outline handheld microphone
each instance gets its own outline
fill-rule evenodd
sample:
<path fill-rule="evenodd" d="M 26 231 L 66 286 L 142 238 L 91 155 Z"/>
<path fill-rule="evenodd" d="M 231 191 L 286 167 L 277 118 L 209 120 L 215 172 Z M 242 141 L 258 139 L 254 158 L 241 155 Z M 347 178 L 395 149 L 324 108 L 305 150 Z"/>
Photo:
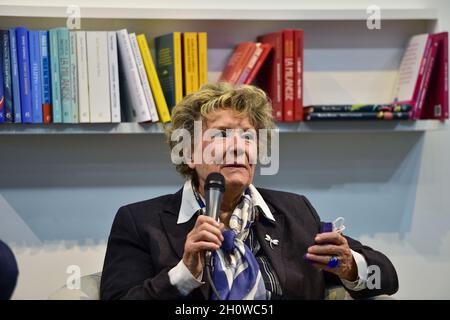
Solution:
<path fill-rule="evenodd" d="M 222 199 L 225 191 L 225 180 L 222 174 L 217 172 L 213 172 L 208 175 L 205 182 L 205 197 L 206 215 L 211 217 L 219 223 L 219 216 Z M 205 254 L 205 264 L 206 274 L 211 287 L 214 292 L 219 299 L 221 299 L 216 289 L 211 277 L 212 269 L 212 252 L 208 250 Z"/>

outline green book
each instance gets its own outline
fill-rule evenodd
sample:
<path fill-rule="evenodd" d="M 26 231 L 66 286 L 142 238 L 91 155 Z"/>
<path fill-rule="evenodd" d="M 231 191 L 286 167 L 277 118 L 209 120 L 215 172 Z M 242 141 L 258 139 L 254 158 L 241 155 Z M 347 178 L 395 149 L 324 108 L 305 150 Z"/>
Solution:
<path fill-rule="evenodd" d="M 51 85 L 52 103 L 52 107 L 53 123 L 62 123 L 61 93 L 60 84 L 59 58 L 58 41 L 58 29 L 49 29 L 50 49 L 50 55 Z"/>
<path fill-rule="evenodd" d="M 58 49 L 59 57 L 60 79 L 61 101 L 62 115 L 62 119 L 63 123 L 73 123 L 74 121 L 72 103 L 73 105 L 72 94 L 71 74 L 70 51 L 70 41 L 69 30 L 66 28 L 58 28 Z"/>

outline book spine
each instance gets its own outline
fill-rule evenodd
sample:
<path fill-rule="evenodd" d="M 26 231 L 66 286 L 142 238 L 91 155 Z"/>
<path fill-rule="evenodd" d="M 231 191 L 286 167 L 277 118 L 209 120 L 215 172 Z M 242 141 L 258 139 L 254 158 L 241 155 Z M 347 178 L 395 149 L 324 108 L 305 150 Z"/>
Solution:
<path fill-rule="evenodd" d="M 50 59 L 51 81 L 52 105 L 53 123 L 62 123 L 61 94 L 60 80 L 59 61 L 58 36 L 58 29 L 52 29 L 49 31 L 50 45 Z"/>
<path fill-rule="evenodd" d="M 412 116 L 411 112 L 389 112 L 382 111 L 378 112 L 345 112 L 317 113 L 313 112 L 306 115 L 305 119 L 308 121 L 327 120 L 408 120 Z"/>
<path fill-rule="evenodd" d="M 182 63 L 183 59 L 182 54 L 182 49 L 181 32 L 173 32 L 173 46 L 172 44 L 173 55 L 172 60 L 173 58 L 174 72 L 174 81 L 175 103 L 178 104 L 183 98 L 183 72 Z"/>
<path fill-rule="evenodd" d="M 72 110 L 72 89 L 71 78 L 70 55 L 70 47 L 69 32 L 67 28 L 58 28 L 58 49 L 59 59 L 60 81 L 61 98 L 62 118 L 63 123 L 73 123 Z"/>
<path fill-rule="evenodd" d="M 412 110 L 411 104 L 355 104 L 353 105 L 317 105 L 309 106 L 304 108 L 306 113 L 319 113 L 342 112 L 377 112 L 381 111 L 402 112 L 408 112 Z"/>
<path fill-rule="evenodd" d="M 295 85 L 294 104 L 294 121 L 302 121 L 304 117 L 303 112 L 303 61 L 304 39 L 304 30 L 294 30 L 294 81 Z"/>
<path fill-rule="evenodd" d="M 284 97 L 283 106 L 283 121 L 290 122 L 294 121 L 294 96 L 295 92 L 294 87 L 294 34 L 293 30 L 283 30 L 283 48 L 284 46 L 283 55 L 283 99 Z"/>
<path fill-rule="evenodd" d="M 142 57 L 143 61 L 150 84 L 157 108 L 160 120 L 164 123 L 171 120 L 169 109 L 167 105 L 161 85 L 153 62 L 146 38 L 144 34 L 137 35 L 137 40 Z"/>
<path fill-rule="evenodd" d="M 88 63 L 88 72 L 90 107 L 90 117 L 91 123 L 111 123 L 111 111 L 110 98 L 109 79 L 108 55 L 107 46 L 107 32 L 86 32 L 87 43 Z"/>
<path fill-rule="evenodd" d="M 0 46 L 0 123 L 4 123 L 5 121 L 5 114 L 4 116 L 5 110 L 5 104 L 4 83 L 4 65 L 3 52 L 4 54 L 3 45 L 3 39 L 1 39 Z"/>
<path fill-rule="evenodd" d="M 18 64 L 16 30 L 14 29 L 9 29 L 10 47 L 11 69 L 12 95 L 13 105 L 14 123 L 22 123 L 21 109 L 20 92 L 19 75 Z"/>
<path fill-rule="evenodd" d="M 228 82 L 232 83 L 233 84 L 238 84 L 240 78 L 242 74 L 245 70 L 247 66 L 254 54 L 257 48 L 257 43 L 251 42 L 247 42 L 243 52 L 240 56 L 231 72 Z"/>
<path fill-rule="evenodd" d="M 256 49 L 253 54 L 244 70 L 240 76 L 237 82 L 237 84 L 244 84 L 252 70 L 253 70 L 257 62 L 263 51 L 263 48 L 261 47 L 261 43 L 257 43 L 256 45 Z"/>
<path fill-rule="evenodd" d="M 184 64 L 184 69 L 185 91 L 185 95 L 190 94 L 198 90 L 198 81 L 199 77 L 198 72 L 198 55 L 197 46 L 198 48 L 197 39 L 197 32 L 186 32 L 183 34 Z"/>
<path fill-rule="evenodd" d="M 141 53 L 140 52 L 135 33 L 129 34 L 131 46 L 133 50 L 134 55 L 136 62 L 137 69 L 139 73 L 140 78 L 146 100 L 150 110 L 151 117 L 153 122 L 159 121 L 159 119 L 155 103 L 147 75 L 145 69 Z"/>
<path fill-rule="evenodd" d="M 86 31 L 76 31 L 77 45 L 77 56 L 78 78 L 78 91 L 79 113 L 79 119 L 80 123 L 89 123 L 90 121 L 89 91 L 88 80 L 87 50 L 86 37 Z"/>
<path fill-rule="evenodd" d="M 41 83 L 40 55 L 39 32 L 30 30 L 29 33 L 29 47 L 30 67 L 30 71 L 31 79 L 30 77 L 31 90 L 32 112 L 32 123 L 43 123 L 42 110 Z"/>
<path fill-rule="evenodd" d="M 109 72 L 110 91 L 111 107 L 111 117 L 113 123 L 120 123 L 121 121 L 120 93 L 119 83 L 118 64 L 117 39 L 116 32 L 107 32 L 108 40 L 108 50 Z"/>
<path fill-rule="evenodd" d="M 419 73 L 417 77 L 413 92 L 412 99 L 414 105 L 413 118 L 415 118 L 416 111 L 418 98 L 420 91 L 421 89 L 422 91 L 423 79 L 424 75 L 427 64 L 429 61 L 430 53 L 432 46 L 432 35 L 428 35 L 427 41 L 425 47 L 421 61 L 419 69 Z"/>
<path fill-rule="evenodd" d="M 7 123 L 12 123 L 14 120 L 13 97 L 12 89 L 11 72 L 10 42 L 9 37 L 9 30 L 0 30 L 1 38 L 0 40 L 2 45 L 0 45 L 2 49 L 3 61 L 3 76 L 4 106 L 4 121 Z"/>
<path fill-rule="evenodd" d="M 50 75 L 49 40 L 48 31 L 39 31 L 40 53 L 41 82 L 41 88 L 42 110 L 42 119 L 44 124 L 48 124 L 52 122 L 51 87 Z"/>
<path fill-rule="evenodd" d="M 268 43 L 272 45 L 273 49 L 266 68 L 262 74 L 260 74 L 261 85 L 268 94 L 272 101 L 273 113 L 273 117 L 275 121 L 283 121 L 283 86 L 282 88 L 283 73 L 282 69 L 283 65 L 283 42 L 282 31 L 258 37 L 258 41 L 264 43 Z"/>
<path fill-rule="evenodd" d="M 16 28 L 16 32 L 18 55 L 19 82 L 20 84 L 21 105 L 22 117 L 22 123 L 32 123 L 32 112 L 30 80 L 30 70 L 28 40 L 28 30 L 24 28 L 20 27 Z"/>
<path fill-rule="evenodd" d="M 256 76 L 266 60 L 268 56 L 271 51 L 272 47 L 270 44 L 266 44 L 264 43 L 260 45 L 263 50 L 255 65 L 248 76 L 244 83 L 245 84 L 250 84 L 255 80 Z"/>
<path fill-rule="evenodd" d="M 199 74 L 199 87 L 200 87 L 208 82 L 208 69 L 207 48 L 207 33 L 205 32 L 198 32 L 198 54 L 199 60 L 198 58 Z"/>
<path fill-rule="evenodd" d="M 413 119 L 416 120 L 420 119 L 422 115 L 422 108 L 424 103 L 424 99 L 427 93 L 430 77 L 433 70 L 434 64 L 439 43 L 437 41 L 433 41 L 431 50 L 429 51 L 427 59 L 427 63 L 424 70 L 421 84 L 420 85 L 420 89 L 417 97 L 413 115 Z"/>
<path fill-rule="evenodd" d="M 79 112 L 78 79 L 77 53 L 77 49 L 76 32 L 74 31 L 69 31 L 70 47 L 70 71 L 71 93 L 71 100 L 72 104 L 71 113 L 72 123 L 79 123 Z"/>
<path fill-rule="evenodd" d="M 442 76 L 443 88 L 442 97 L 443 95 L 442 106 L 442 113 L 440 119 L 444 120 L 449 118 L 449 106 L 448 104 L 449 100 L 448 67 L 448 32 L 446 32 L 442 34 L 442 38 L 443 38 L 441 43 L 442 47 L 441 51 L 442 57 L 443 55 L 442 61 L 443 66 L 441 66 Z"/>
<path fill-rule="evenodd" d="M 119 69 L 121 82 L 124 86 L 121 91 L 125 100 L 127 120 L 133 122 L 144 122 L 151 121 L 151 117 L 140 80 L 136 64 L 128 33 L 126 29 L 117 31 L 117 35 L 119 54 L 119 61 L 121 68 Z"/>

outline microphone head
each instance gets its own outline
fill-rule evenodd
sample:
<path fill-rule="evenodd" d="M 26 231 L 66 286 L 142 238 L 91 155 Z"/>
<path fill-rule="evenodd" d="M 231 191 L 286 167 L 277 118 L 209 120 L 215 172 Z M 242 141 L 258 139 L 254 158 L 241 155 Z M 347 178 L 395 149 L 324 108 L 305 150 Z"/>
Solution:
<path fill-rule="evenodd" d="M 225 190 L 225 180 L 222 174 L 218 172 L 211 172 L 207 177 L 205 183 L 205 190 L 216 189 L 223 193 Z"/>

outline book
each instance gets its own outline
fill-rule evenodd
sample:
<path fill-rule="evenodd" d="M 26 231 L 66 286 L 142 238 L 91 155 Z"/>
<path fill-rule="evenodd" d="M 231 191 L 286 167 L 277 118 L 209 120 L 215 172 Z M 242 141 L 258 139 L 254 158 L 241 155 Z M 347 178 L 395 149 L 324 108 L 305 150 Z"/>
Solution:
<path fill-rule="evenodd" d="M 282 30 L 283 42 L 282 82 L 283 92 L 283 121 L 288 122 L 294 121 L 294 99 L 295 91 L 294 84 L 295 86 L 294 72 L 295 68 L 294 63 L 294 32 L 292 29 Z"/>
<path fill-rule="evenodd" d="M 398 112 L 408 112 L 412 111 L 412 104 L 355 104 L 351 105 L 316 105 L 308 106 L 304 108 L 304 114 L 315 113 L 328 113 L 337 112 L 341 113 L 348 112 L 377 112 L 381 111 Z"/>
<path fill-rule="evenodd" d="M 19 76 L 20 94 L 22 117 L 22 123 L 32 123 L 32 111 L 31 92 L 30 69 L 29 52 L 28 29 L 19 26 L 16 30 L 17 50 L 18 66 Z"/>
<path fill-rule="evenodd" d="M 228 60 L 226 65 L 219 78 L 219 81 L 230 82 L 228 83 L 237 84 L 239 80 L 241 75 L 246 68 L 249 61 L 252 57 L 254 52 L 256 51 L 257 45 L 255 42 L 242 42 L 237 45 L 234 49 L 231 55 Z"/>
<path fill-rule="evenodd" d="M 78 79 L 78 91 L 79 115 L 79 119 L 80 123 L 89 123 L 90 121 L 89 91 L 88 80 L 88 69 L 87 56 L 86 35 L 86 31 L 76 31 L 77 47 L 77 57 Z"/>
<path fill-rule="evenodd" d="M 198 49 L 197 32 L 183 32 L 183 78 L 185 86 L 184 91 L 184 95 L 188 95 L 198 90 L 199 86 L 198 59 Z"/>
<path fill-rule="evenodd" d="M 249 74 L 244 82 L 244 84 L 252 84 L 263 65 L 269 55 L 271 51 L 272 47 L 270 44 L 265 43 L 261 43 L 260 47 L 262 48 L 262 52 Z"/>
<path fill-rule="evenodd" d="M 294 32 L 294 81 L 295 85 L 294 96 L 294 121 L 303 121 L 303 63 L 304 37 L 304 31 L 299 29 L 295 29 Z"/>
<path fill-rule="evenodd" d="M 0 123 L 4 123 L 5 121 L 4 113 L 5 113 L 5 104 L 4 85 L 4 68 L 3 66 L 4 62 L 3 57 L 3 50 L 2 43 L 0 43 Z"/>
<path fill-rule="evenodd" d="M 119 76 L 118 72 L 119 68 L 118 62 L 117 39 L 116 32 L 107 32 L 108 42 L 108 51 L 109 73 L 110 92 L 111 110 L 111 121 L 114 123 L 120 123 L 121 121 L 120 91 Z"/>
<path fill-rule="evenodd" d="M 128 122 L 146 122 L 151 121 L 150 111 L 146 101 L 136 64 L 128 33 L 126 29 L 122 29 L 116 32 L 119 52 L 119 62 L 120 66 L 119 71 L 121 99 L 121 105 L 124 106 L 124 113 Z"/>
<path fill-rule="evenodd" d="M 49 29 L 50 49 L 50 60 L 51 82 L 52 104 L 52 109 L 53 123 L 62 123 L 61 93 L 60 81 L 59 62 L 58 36 L 58 29 Z"/>
<path fill-rule="evenodd" d="M 137 41 L 135 33 L 131 33 L 129 36 L 131 45 L 134 55 L 138 72 L 144 93 L 150 112 L 151 117 L 153 122 L 159 121 L 159 117 L 157 111 L 155 103 L 146 72 L 143 61 Z"/>
<path fill-rule="evenodd" d="M 71 94 L 71 101 L 72 105 L 71 110 L 71 119 L 72 123 L 79 123 L 79 110 L 78 81 L 77 50 L 76 31 L 69 31 L 70 57 L 70 72 Z"/>
<path fill-rule="evenodd" d="M 198 32 L 198 61 L 199 87 L 200 87 L 208 82 L 208 65 L 207 44 L 207 33 L 205 32 Z"/>
<path fill-rule="evenodd" d="M 183 96 L 183 84 L 182 63 L 181 32 L 174 32 L 172 33 L 156 37 L 155 38 L 155 52 L 156 68 L 164 95 L 168 106 L 171 111 L 174 106 L 182 100 Z"/>
<path fill-rule="evenodd" d="M 171 120 L 170 113 L 168 106 L 166 102 L 162 88 L 150 51 L 147 40 L 144 34 L 137 35 L 137 40 L 141 53 L 146 72 L 150 83 L 151 88 L 158 112 L 159 118 L 163 123 L 169 122 Z"/>
<path fill-rule="evenodd" d="M 261 43 L 256 43 L 256 48 L 253 53 L 253 55 L 252 55 L 236 83 L 239 84 L 244 84 L 249 76 L 251 72 L 254 68 L 259 58 L 262 54 L 264 50 Z"/>
<path fill-rule="evenodd" d="M 17 49 L 16 31 L 13 27 L 13 29 L 9 29 L 10 48 L 11 68 L 11 76 L 12 94 L 14 121 L 14 123 L 21 123 L 22 121 L 21 109 L 19 77 Z"/>
<path fill-rule="evenodd" d="M 259 84 L 262 89 L 268 94 L 272 101 L 273 113 L 273 117 L 275 121 L 283 121 L 283 103 L 284 99 L 283 94 L 283 56 L 284 58 L 283 49 L 283 35 L 281 31 L 259 36 L 257 39 L 260 42 L 270 44 L 273 48 L 264 67 L 258 75 Z"/>
<path fill-rule="evenodd" d="M 52 122 L 52 111 L 51 90 L 50 67 L 49 39 L 48 31 L 39 31 L 40 47 L 40 56 L 41 78 L 41 91 L 42 109 L 42 113 L 43 123 L 47 124 Z"/>
<path fill-rule="evenodd" d="M 70 43 L 69 32 L 67 28 L 57 28 L 58 46 L 59 70 L 60 91 L 62 118 L 62 123 L 73 123 L 72 96 L 71 70 L 70 53 Z"/>
<path fill-rule="evenodd" d="M 12 123 L 14 120 L 13 100 L 12 83 L 10 49 L 9 30 L 0 30 L 0 50 L 2 51 L 1 55 L 3 66 L 3 92 L 4 100 L 3 104 L 4 116 L 4 123 Z"/>
<path fill-rule="evenodd" d="M 377 112 L 332 112 L 328 113 L 324 112 L 313 112 L 306 114 L 305 120 L 309 121 L 330 120 L 409 120 L 412 115 L 411 112 L 398 112 L 382 111 Z"/>
<path fill-rule="evenodd" d="M 88 79 L 89 89 L 90 121 L 92 123 L 107 123 L 111 122 L 110 88 L 109 81 L 108 51 L 107 40 L 107 32 L 97 31 L 86 32 L 87 54 L 88 58 Z"/>
<path fill-rule="evenodd" d="M 30 69 L 31 98 L 32 108 L 32 123 L 43 123 L 42 110 L 41 81 L 40 54 L 39 31 L 29 30 L 29 47 Z"/>
<path fill-rule="evenodd" d="M 441 120 L 448 119 L 449 115 L 448 108 L 448 32 L 442 32 L 433 35 L 433 39 L 437 44 L 437 49 L 434 66 L 430 72 L 430 79 L 428 83 L 430 84 L 426 93 L 421 116 L 422 119 L 437 119 Z"/>

